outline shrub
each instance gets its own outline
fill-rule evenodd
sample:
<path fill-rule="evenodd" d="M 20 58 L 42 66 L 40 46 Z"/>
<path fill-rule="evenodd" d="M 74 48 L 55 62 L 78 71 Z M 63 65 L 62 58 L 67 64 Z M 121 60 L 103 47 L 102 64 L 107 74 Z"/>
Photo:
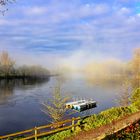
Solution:
<path fill-rule="evenodd" d="M 131 99 L 131 102 L 134 103 L 140 100 L 140 88 L 137 88 L 137 89 L 133 91 Z"/>
<path fill-rule="evenodd" d="M 90 130 L 88 129 L 99 127 L 108 123 L 113 122 L 111 121 L 116 120 L 122 117 L 123 116 L 133 113 L 138 111 L 137 107 L 133 105 L 131 105 L 127 107 L 116 107 L 118 108 L 113 107 L 110 109 L 103 111 L 100 113 L 96 115 L 95 114 L 91 116 L 84 119 L 83 120 L 84 128 L 82 129 L 86 130 Z"/>
<path fill-rule="evenodd" d="M 67 131 L 62 131 L 49 136 L 38 139 L 39 140 L 62 140 L 67 137 L 71 136 L 72 134 L 71 130 L 65 130 Z"/>

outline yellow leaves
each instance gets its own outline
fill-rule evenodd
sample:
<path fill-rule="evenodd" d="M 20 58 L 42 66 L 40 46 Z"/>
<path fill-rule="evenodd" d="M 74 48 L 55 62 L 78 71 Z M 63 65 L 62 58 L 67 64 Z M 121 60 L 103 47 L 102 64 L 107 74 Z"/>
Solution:
<path fill-rule="evenodd" d="M 14 65 L 15 62 L 10 58 L 8 53 L 4 51 L 4 53 L 3 51 L 0 57 L 0 64 L 3 66 L 7 66 L 8 67 Z"/>
<path fill-rule="evenodd" d="M 69 99 L 69 97 L 63 97 L 61 94 L 61 90 L 60 85 L 59 85 L 55 87 L 54 90 L 52 98 L 50 101 L 50 105 L 49 102 L 43 103 L 43 108 L 44 106 L 43 112 L 44 112 L 49 115 L 51 119 L 55 122 L 59 121 L 63 119 L 67 110 L 65 106 L 66 103 Z"/>

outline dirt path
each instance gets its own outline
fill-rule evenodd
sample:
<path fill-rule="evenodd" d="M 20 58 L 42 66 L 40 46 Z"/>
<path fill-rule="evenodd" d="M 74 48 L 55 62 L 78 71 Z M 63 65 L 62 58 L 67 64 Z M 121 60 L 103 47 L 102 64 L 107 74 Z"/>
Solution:
<path fill-rule="evenodd" d="M 137 112 L 128 116 L 126 116 L 118 120 L 114 121 L 111 123 L 100 127 L 95 129 L 92 129 L 88 131 L 83 131 L 78 134 L 77 135 L 67 139 L 65 140 L 100 140 L 106 136 L 106 134 L 110 134 L 114 132 L 116 132 L 126 127 L 130 124 L 132 124 L 132 123 L 137 121 L 140 120 L 140 111 L 138 112 Z"/>

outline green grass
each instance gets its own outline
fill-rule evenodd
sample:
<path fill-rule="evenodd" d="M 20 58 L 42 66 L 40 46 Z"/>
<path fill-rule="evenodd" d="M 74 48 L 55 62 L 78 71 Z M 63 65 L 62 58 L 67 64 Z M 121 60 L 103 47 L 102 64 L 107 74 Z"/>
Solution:
<path fill-rule="evenodd" d="M 104 111 L 100 112 L 99 114 L 95 114 L 88 117 L 86 117 L 78 121 L 78 127 L 77 125 L 74 132 L 72 132 L 71 129 L 70 129 L 56 133 L 52 135 L 46 136 L 38 139 L 41 140 L 64 140 L 64 139 L 73 135 L 75 135 L 80 131 L 87 131 L 91 129 L 99 127 L 106 124 L 110 123 L 114 120 L 120 119 L 121 117 L 126 116 L 130 114 L 132 114 L 136 112 L 140 111 L 140 96 L 140 90 L 136 90 L 132 95 L 132 99 L 136 99 L 137 96 L 138 97 L 137 100 L 133 100 L 132 104 L 126 107 L 113 107 Z M 16 138 L 15 140 L 17 140 Z"/>
<path fill-rule="evenodd" d="M 80 120 L 79 122 L 78 120 L 79 126 L 76 127 L 75 132 L 73 132 L 70 130 L 62 131 L 52 135 L 38 139 L 41 140 L 62 140 L 73 135 L 74 135 L 80 131 L 87 131 L 91 129 L 96 128 L 109 123 L 122 117 L 136 112 L 139 111 L 137 107 L 135 105 L 131 105 L 127 107 L 113 107 L 110 109 L 103 111 L 100 113 L 96 115 L 96 114 L 90 116 Z"/>

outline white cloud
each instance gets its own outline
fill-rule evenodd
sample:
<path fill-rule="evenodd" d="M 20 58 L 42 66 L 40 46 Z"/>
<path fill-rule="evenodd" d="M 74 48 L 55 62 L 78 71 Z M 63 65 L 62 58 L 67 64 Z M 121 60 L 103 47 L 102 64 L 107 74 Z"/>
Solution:
<path fill-rule="evenodd" d="M 131 12 L 131 10 L 129 8 L 125 7 L 121 7 L 119 11 L 119 14 L 126 15 L 126 14 L 130 14 Z"/>
<path fill-rule="evenodd" d="M 9 21 L 5 19 L 0 19 L 0 25 L 5 25 L 9 24 Z"/>
<path fill-rule="evenodd" d="M 17 8 L 17 13 L 19 12 L 24 15 L 25 15 L 23 19 L 19 19 L 20 24 L 28 23 L 37 24 L 41 23 L 43 24 L 50 23 L 48 24 L 55 23 L 59 23 L 72 20 L 79 19 L 91 16 L 96 16 L 104 14 L 108 12 L 109 12 L 109 6 L 106 4 L 89 4 L 87 7 L 87 4 L 83 5 L 74 4 L 76 5 L 69 4 L 51 3 L 50 5 L 44 6 L 39 6 L 27 7 L 23 7 Z M 18 22 L 17 20 L 14 22 Z"/>
<path fill-rule="evenodd" d="M 92 5 L 88 4 L 89 5 L 85 4 L 87 5 L 83 5 L 74 9 L 75 10 L 71 13 L 71 17 L 78 17 L 83 18 L 84 17 L 95 16 L 104 14 L 108 12 L 109 10 L 109 9 L 108 5 L 104 4 L 90 4 Z"/>
<path fill-rule="evenodd" d="M 117 5 L 113 10 L 112 5 L 106 4 L 87 4 L 71 3 L 66 4 L 58 2 L 60 3 L 55 3 L 42 6 L 23 7 L 20 9 L 15 9 L 15 14 L 11 16 L 13 18 L 4 17 L 0 18 L 1 34 L 5 35 L 4 38 L 1 35 L 1 44 L 3 44 L 2 48 L 9 50 L 18 58 L 19 63 L 38 63 L 42 64 L 51 65 L 50 60 L 53 60 L 53 65 L 57 64 L 58 61 L 76 66 L 79 66 L 88 61 L 92 59 L 99 59 L 99 57 L 107 57 L 107 53 L 111 58 L 114 54 L 114 57 L 118 57 L 124 53 L 124 48 L 127 48 L 129 50 L 136 46 L 134 45 L 140 44 L 138 38 L 140 35 L 139 27 L 140 25 L 140 16 L 132 14 L 132 9 L 127 7 L 124 4 L 123 6 Z M 33 50 L 23 55 L 24 51 L 29 51 L 29 47 Z M 43 54 L 38 56 L 32 54 L 37 52 Z M 21 13 L 20 17 L 18 13 Z M 45 46 L 47 48 L 45 51 Z M 71 48 L 73 49 L 71 53 Z M 19 55 L 15 55 L 19 53 Z M 15 16 L 18 15 L 19 17 Z"/>
<path fill-rule="evenodd" d="M 37 6 L 33 7 L 27 7 L 23 8 L 23 13 L 27 16 L 39 16 L 43 14 L 43 15 L 46 14 L 47 11 L 47 7 L 42 7 Z"/>

